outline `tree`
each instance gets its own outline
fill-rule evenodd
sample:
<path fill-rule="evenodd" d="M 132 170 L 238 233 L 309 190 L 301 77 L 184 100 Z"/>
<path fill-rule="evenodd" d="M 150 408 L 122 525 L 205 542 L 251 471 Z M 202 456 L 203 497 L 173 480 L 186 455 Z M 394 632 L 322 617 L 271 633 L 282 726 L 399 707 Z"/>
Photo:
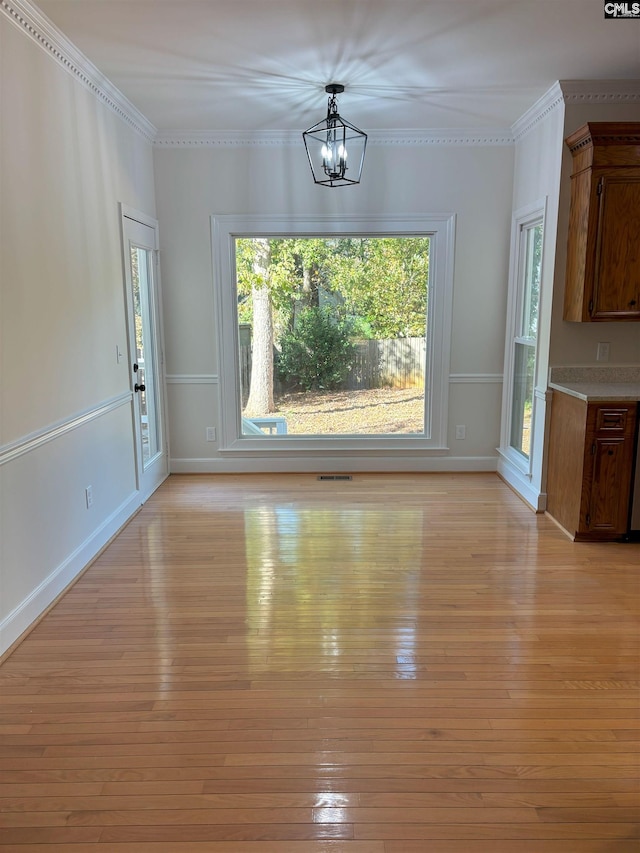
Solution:
<path fill-rule="evenodd" d="M 346 377 L 350 368 L 355 346 L 351 341 L 351 326 L 348 322 L 334 317 L 328 309 L 312 306 L 304 309 L 299 315 L 295 328 L 284 335 L 281 342 L 280 371 L 287 380 L 296 382 L 306 390 L 328 390 L 336 388 Z"/>
<path fill-rule="evenodd" d="M 332 289 L 339 292 L 349 315 L 366 319 L 373 337 L 388 338 L 423 336 L 425 332 L 429 268 L 429 238 L 421 237 L 348 238 L 335 241 L 335 249 L 330 261 L 329 277 Z"/>
<path fill-rule="evenodd" d="M 253 312 L 253 341 L 252 364 L 249 396 L 244 412 L 246 416 L 253 417 L 263 416 L 275 411 L 273 395 L 273 358 L 274 340 L 271 293 L 269 287 L 270 261 L 271 252 L 269 240 L 264 238 L 254 239 L 253 275 L 251 285 Z"/>
<path fill-rule="evenodd" d="M 298 299 L 304 307 L 320 307 L 320 291 L 322 287 L 327 287 L 327 273 L 328 263 L 332 253 L 328 240 L 320 238 L 297 238 L 291 242 L 291 250 L 301 270 L 302 285 Z"/>
<path fill-rule="evenodd" d="M 236 263 L 239 304 L 238 315 L 241 320 L 252 324 L 253 334 L 252 365 L 249 396 L 244 412 L 248 417 L 264 416 L 275 410 L 273 395 L 273 353 L 276 340 L 294 326 L 297 304 L 304 306 L 318 305 L 318 294 L 323 268 L 322 261 L 330 253 L 323 239 L 267 238 L 245 238 L 236 240 Z"/>
<path fill-rule="evenodd" d="M 429 266 L 429 237 L 352 237 L 330 238 L 280 238 L 241 238 L 236 241 L 236 262 L 239 305 L 238 315 L 242 322 L 250 322 L 253 327 L 252 371 L 249 398 L 245 412 L 248 416 L 261 416 L 273 411 L 273 350 L 286 334 L 295 330 L 298 319 L 307 308 L 317 308 L 322 305 L 321 293 L 352 320 L 352 333 L 381 338 L 420 336 L 425 335 Z"/>

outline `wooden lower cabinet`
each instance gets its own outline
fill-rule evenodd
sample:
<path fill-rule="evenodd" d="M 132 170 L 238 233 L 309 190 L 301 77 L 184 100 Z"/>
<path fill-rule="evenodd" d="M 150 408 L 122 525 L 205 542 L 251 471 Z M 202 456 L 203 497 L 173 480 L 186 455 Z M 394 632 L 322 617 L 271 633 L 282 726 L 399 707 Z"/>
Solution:
<path fill-rule="evenodd" d="M 635 402 L 588 403 L 575 397 L 554 390 L 551 409 L 547 478 L 547 511 L 575 540 L 603 540 L 624 538 L 628 531 L 637 410 L 638 406 Z"/>

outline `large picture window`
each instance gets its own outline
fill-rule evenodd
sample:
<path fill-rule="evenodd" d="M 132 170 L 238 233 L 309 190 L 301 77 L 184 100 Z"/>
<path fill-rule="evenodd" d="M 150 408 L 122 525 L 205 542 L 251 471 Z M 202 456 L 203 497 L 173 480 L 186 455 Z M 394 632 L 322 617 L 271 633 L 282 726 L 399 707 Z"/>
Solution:
<path fill-rule="evenodd" d="M 431 220 L 331 219 L 292 219 L 219 216 L 212 219 L 216 297 L 220 343 L 221 450 L 258 453 L 325 449 L 420 448 L 442 449 L 446 432 L 446 418 L 452 281 L 453 217 Z"/>
<path fill-rule="evenodd" d="M 236 238 L 235 248 L 238 301 L 240 382 L 243 435 L 344 435 L 425 434 L 425 383 L 430 237 L 287 237 L 283 238 Z"/>

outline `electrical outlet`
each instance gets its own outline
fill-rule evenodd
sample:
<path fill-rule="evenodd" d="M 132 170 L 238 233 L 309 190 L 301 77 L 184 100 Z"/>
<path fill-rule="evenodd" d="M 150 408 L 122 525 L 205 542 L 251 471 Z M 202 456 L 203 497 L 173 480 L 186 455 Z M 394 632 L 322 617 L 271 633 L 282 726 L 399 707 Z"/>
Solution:
<path fill-rule="evenodd" d="M 609 358 L 610 350 L 610 342 L 599 342 L 597 345 L 597 353 L 596 357 L 597 361 L 602 362 L 608 362 Z"/>
<path fill-rule="evenodd" d="M 455 430 L 455 438 L 458 440 L 462 440 L 466 438 L 466 425 L 456 425 Z"/>
<path fill-rule="evenodd" d="M 207 427 L 206 430 L 206 440 L 210 442 L 212 442 L 216 440 L 216 431 L 215 427 Z"/>
<path fill-rule="evenodd" d="M 93 502 L 92 486 L 87 486 L 85 490 L 86 508 L 88 509 L 92 506 Z"/>

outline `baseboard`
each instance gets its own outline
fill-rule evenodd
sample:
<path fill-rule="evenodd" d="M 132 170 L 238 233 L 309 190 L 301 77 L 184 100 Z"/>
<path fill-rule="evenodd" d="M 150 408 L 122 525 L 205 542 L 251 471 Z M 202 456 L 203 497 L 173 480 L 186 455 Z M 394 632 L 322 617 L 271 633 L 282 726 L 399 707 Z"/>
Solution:
<path fill-rule="evenodd" d="M 545 516 L 556 525 L 559 529 L 564 534 L 572 541 L 576 542 L 576 536 L 572 534 L 556 519 L 545 510 Z"/>
<path fill-rule="evenodd" d="M 173 458 L 170 462 L 171 473 L 226 473 L 320 473 L 329 471 L 338 473 L 361 472 L 442 472 L 497 472 L 497 456 L 482 457 L 420 456 L 391 456 L 371 455 L 369 456 L 333 457 L 329 456 L 274 458 L 259 457 L 221 458 Z"/>
<path fill-rule="evenodd" d="M 528 477 L 511 463 L 505 457 L 501 456 L 498 460 L 497 465 L 497 472 L 501 479 L 520 496 L 522 500 L 530 506 L 536 513 L 543 512 L 546 508 L 546 494 L 539 491 L 532 485 Z"/>
<path fill-rule="evenodd" d="M 138 492 L 132 494 L 76 549 L 58 566 L 49 575 L 31 594 L 0 622 L 0 657 L 4 654 L 30 627 L 56 599 L 77 577 L 136 512 L 141 502 Z"/>

